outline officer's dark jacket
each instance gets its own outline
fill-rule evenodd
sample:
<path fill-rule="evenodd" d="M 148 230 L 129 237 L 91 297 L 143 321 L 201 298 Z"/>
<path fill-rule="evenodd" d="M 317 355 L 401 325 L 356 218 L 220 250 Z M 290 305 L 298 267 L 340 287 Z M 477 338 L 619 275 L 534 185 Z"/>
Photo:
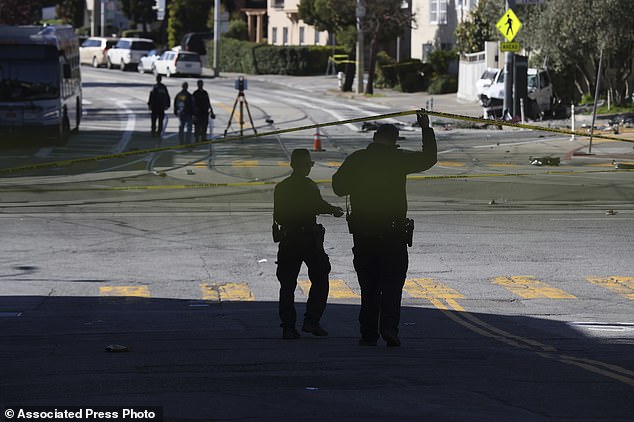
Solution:
<path fill-rule="evenodd" d="M 154 85 L 150 93 L 148 101 L 148 105 L 152 111 L 161 111 L 169 108 L 170 102 L 170 97 L 167 89 L 165 85 L 159 82 Z"/>
<path fill-rule="evenodd" d="M 197 115 L 202 116 L 206 116 L 208 112 L 212 109 L 208 93 L 204 89 L 200 89 L 195 90 L 192 94 Z"/>
<path fill-rule="evenodd" d="M 394 220 L 404 219 L 407 213 L 406 176 L 411 173 L 421 172 L 430 168 L 437 162 L 437 147 L 434 133 L 431 128 L 423 128 L 423 151 L 404 150 L 379 143 L 373 142 L 365 149 L 357 151 L 348 156 L 333 177 L 332 184 L 334 192 L 340 196 L 350 195 L 352 214 L 356 221 L 363 224 L 383 226 Z"/>
<path fill-rule="evenodd" d="M 274 192 L 274 220 L 285 228 L 290 229 L 304 227 L 309 228 L 316 225 L 316 215 L 321 214 L 327 214 L 333 212 L 333 206 L 323 199 L 316 184 L 310 178 L 294 174 L 276 185 Z"/>

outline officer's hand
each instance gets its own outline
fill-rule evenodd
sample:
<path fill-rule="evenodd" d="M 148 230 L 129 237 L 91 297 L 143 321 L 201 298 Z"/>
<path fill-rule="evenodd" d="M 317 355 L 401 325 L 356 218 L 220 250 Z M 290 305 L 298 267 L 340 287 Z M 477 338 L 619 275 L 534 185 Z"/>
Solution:
<path fill-rule="evenodd" d="M 419 111 L 415 114 L 417 114 L 417 119 L 418 123 L 421 128 L 428 128 L 429 126 L 429 118 L 427 114 L 421 111 Z"/>
<path fill-rule="evenodd" d="M 343 216 L 344 213 L 342 208 L 338 207 L 334 207 L 333 210 L 332 215 L 335 217 L 339 217 Z"/>

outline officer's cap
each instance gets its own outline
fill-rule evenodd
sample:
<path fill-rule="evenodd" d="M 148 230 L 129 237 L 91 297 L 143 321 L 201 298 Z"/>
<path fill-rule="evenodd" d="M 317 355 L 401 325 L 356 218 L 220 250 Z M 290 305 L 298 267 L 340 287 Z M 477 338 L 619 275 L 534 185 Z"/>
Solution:
<path fill-rule="evenodd" d="M 373 139 L 375 142 L 386 143 L 395 143 L 398 138 L 399 132 L 398 128 L 392 124 L 383 124 L 378 127 L 375 133 Z"/>
<path fill-rule="evenodd" d="M 294 168 L 300 166 L 311 166 L 315 163 L 311 160 L 310 153 L 307 149 L 296 149 L 292 151 L 290 165 Z"/>

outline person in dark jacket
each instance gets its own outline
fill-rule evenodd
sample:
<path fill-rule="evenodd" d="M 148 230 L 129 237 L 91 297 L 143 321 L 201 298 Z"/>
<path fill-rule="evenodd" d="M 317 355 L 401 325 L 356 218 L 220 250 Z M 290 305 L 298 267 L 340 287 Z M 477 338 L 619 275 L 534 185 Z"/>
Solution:
<path fill-rule="evenodd" d="M 153 136 L 160 137 L 163 130 L 165 114 L 165 111 L 169 108 L 171 101 L 167 88 L 162 82 L 162 75 L 156 75 L 156 83 L 151 90 L 148 101 L 148 106 L 151 112 L 151 135 Z"/>
<path fill-rule="evenodd" d="M 321 327 L 320 320 L 325 309 L 329 290 L 329 282 L 328 278 L 331 268 L 328 255 L 325 253 L 323 244 L 325 231 L 324 227 L 316 222 L 316 216 L 320 214 L 331 214 L 336 217 L 343 216 L 343 210 L 339 207 L 331 205 L 323 199 L 316 184 L 308 176 L 314 164 L 307 149 L 295 149 L 291 156 L 292 175 L 276 185 L 274 192 L 273 235 L 274 241 L 279 242 L 277 261 L 277 277 L 280 283 L 279 312 L 284 339 L 295 339 L 301 337 L 296 328 L 296 312 L 294 302 L 294 294 L 297 284 L 297 279 L 302 263 L 306 263 L 311 284 L 303 322 L 302 331 L 318 336 L 327 336 L 328 332 Z"/>
<path fill-rule="evenodd" d="M 206 134 L 209 122 L 209 118 L 215 119 L 215 114 L 207 91 L 203 89 L 203 80 L 197 80 L 197 89 L 192 93 L 196 111 L 194 118 L 195 129 L 194 133 L 196 142 L 200 142 L 206 140 Z"/>
<path fill-rule="evenodd" d="M 374 135 L 373 140 L 366 149 L 357 151 L 348 156 L 334 175 L 332 181 L 333 191 L 340 196 L 350 195 L 351 212 L 348 216 L 348 225 L 353 237 L 353 262 L 361 289 L 361 307 L 359 317 L 361 337 L 359 345 L 375 346 L 379 337 L 383 337 L 388 346 L 400 346 L 399 327 L 401 299 L 408 266 L 407 246 L 412 244 L 413 220 L 407 219 L 406 176 L 411 173 L 421 172 L 430 168 L 437 162 L 437 149 L 434 131 L 429 126 L 429 117 L 421 111 L 417 115 L 418 122 L 422 129 L 422 151 L 401 150 L 397 144 L 398 130 L 394 125 L 386 124 L 379 126 Z"/>
<path fill-rule="evenodd" d="M 192 119 L 195 112 L 195 106 L 192 95 L 188 91 L 188 82 L 182 82 L 182 90 L 174 97 L 174 114 L 179 117 L 180 124 L 179 125 L 179 141 L 180 145 L 189 144 L 191 143 L 192 133 Z M 185 127 L 187 131 L 186 138 L 185 135 Z"/>

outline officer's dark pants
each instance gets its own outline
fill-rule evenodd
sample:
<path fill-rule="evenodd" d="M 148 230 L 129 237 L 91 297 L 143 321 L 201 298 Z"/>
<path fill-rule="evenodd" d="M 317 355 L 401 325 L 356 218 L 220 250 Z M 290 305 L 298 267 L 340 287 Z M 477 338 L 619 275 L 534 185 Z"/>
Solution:
<path fill-rule="evenodd" d="M 398 335 L 402 292 L 408 267 L 408 258 L 407 245 L 402 239 L 373 237 L 354 235 L 353 261 L 361 289 L 361 309 L 359 315 L 360 328 L 362 339 L 369 341 L 376 341 L 379 337 L 379 333 L 384 336 Z"/>
<path fill-rule="evenodd" d="M 329 290 L 329 282 L 328 278 L 331 268 L 328 256 L 325 252 L 323 246 L 323 236 L 316 234 L 303 234 L 298 236 L 290 236 L 280 241 L 277 259 L 277 277 L 280 283 L 279 312 L 282 327 L 295 327 L 296 321 L 296 312 L 294 302 L 294 294 L 297 284 L 297 278 L 303 261 L 308 266 L 308 275 L 311 282 L 304 318 L 304 326 L 317 325 L 325 309 Z"/>
<path fill-rule="evenodd" d="M 165 111 L 164 109 L 151 110 L 151 134 L 158 134 L 162 133 L 164 121 Z M 157 125 L 158 122 L 158 127 Z"/>
<path fill-rule="evenodd" d="M 202 141 L 206 140 L 206 132 L 207 132 L 209 116 L 206 114 L 201 115 L 197 115 L 195 121 L 195 141 Z"/>

